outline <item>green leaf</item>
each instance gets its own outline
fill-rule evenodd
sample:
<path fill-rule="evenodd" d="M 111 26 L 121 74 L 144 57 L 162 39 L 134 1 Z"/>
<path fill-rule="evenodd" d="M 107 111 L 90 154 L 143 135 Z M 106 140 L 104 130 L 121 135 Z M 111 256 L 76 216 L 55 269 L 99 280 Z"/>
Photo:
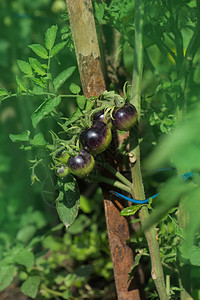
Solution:
<path fill-rule="evenodd" d="M 37 59 L 33 58 L 30 57 L 29 60 L 31 66 L 37 74 L 42 76 L 46 75 L 46 72 L 43 66 Z"/>
<path fill-rule="evenodd" d="M 24 83 L 22 83 L 24 82 L 20 80 L 16 74 L 16 80 L 18 87 L 18 91 L 20 92 L 24 91 L 25 92 L 29 91 L 28 90 Z"/>
<path fill-rule="evenodd" d="M 34 146 L 45 146 L 46 144 L 46 142 L 42 133 L 39 133 L 35 135 L 33 139 L 30 140 L 30 144 Z"/>
<path fill-rule="evenodd" d="M 35 86 L 32 91 L 33 94 L 36 95 L 43 95 L 44 93 L 43 88 L 40 86 Z"/>
<path fill-rule="evenodd" d="M 14 257 L 14 262 L 21 265 L 25 266 L 27 269 L 31 269 L 33 267 L 34 263 L 34 257 L 33 253 L 29 251 L 26 249 L 25 249 L 21 251 Z"/>
<path fill-rule="evenodd" d="M 59 195 L 57 199 L 56 200 L 56 205 L 57 211 L 61 221 L 62 221 L 66 228 L 67 228 L 73 223 L 76 218 L 78 214 L 79 204 L 80 193 L 79 190 L 78 185 L 75 178 L 70 174 L 68 174 L 65 178 L 65 182 L 59 182 Z"/>
<path fill-rule="evenodd" d="M 97 4 L 95 1 L 95 15 L 97 19 L 99 22 L 102 21 L 104 14 L 104 8 L 102 4 L 101 3 Z"/>
<path fill-rule="evenodd" d="M 79 108 L 77 108 L 73 114 L 71 116 L 64 124 L 65 127 L 66 125 L 66 127 L 79 119 L 83 114 Z"/>
<path fill-rule="evenodd" d="M 121 211 L 120 215 L 123 216 L 129 216 L 133 215 L 140 209 L 142 205 L 141 204 L 139 205 L 135 205 L 128 207 L 127 207 Z"/>
<path fill-rule="evenodd" d="M 8 91 L 4 88 L 0 88 L 0 97 L 4 96 L 9 95 Z"/>
<path fill-rule="evenodd" d="M 17 236 L 17 240 L 23 243 L 27 243 L 34 236 L 37 230 L 37 228 L 33 225 L 27 225 L 23 227 L 18 231 Z"/>
<path fill-rule="evenodd" d="M 60 43 L 59 43 L 53 47 L 52 51 L 51 52 L 51 57 L 55 56 L 55 55 L 63 49 L 67 43 L 68 42 L 62 42 Z"/>
<path fill-rule="evenodd" d="M 138 267 L 141 258 L 143 254 L 144 253 L 140 253 L 136 255 L 134 259 L 134 263 L 132 267 L 132 272 L 136 267 L 137 265 Z"/>
<path fill-rule="evenodd" d="M 30 76 L 31 76 L 33 75 L 31 65 L 27 62 L 21 60 L 17 60 L 17 63 L 21 71 L 26 74 Z"/>
<path fill-rule="evenodd" d="M 22 284 L 21 288 L 20 288 L 22 293 L 29 297 L 34 298 L 35 298 L 38 292 L 40 281 L 40 277 L 38 276 L 31 276 Z"/>
<path fill-rule="evenodd" d="M 71 83 L 70 87 L 69 87 L 71 92 L 74 94 L 78 94 L 81 90 L 81 88 L 77 85 L 75 83 Z"/>
<path fill-rule="evenodd" d="M 76 68 L 77 67 L 73 66 L 71 67 L 70 67 L 67 69 L 61 72 L 53 81 L 53 85 L 56 92 L 58 91 L 58 90 L 63 84 L 72 74 Z"/>
<path fill-rule="evenodd" d="M 76 99 L 78 106 L 82 111 L 85 107 L 87 99 L 86 98 L 84 95 L 78 95 Z"/>
<path fill-rule="evenodd" d="M 42 45 L 38 44 L 34 44 L 27 46 L 35 52 L 35 54 L 44 59 L 48 59 L 48 53 L 47 51 Z"/>
<path fill-rule="evenodd" d="M 1 266 L 0 269 L 0 291 L 1 291 L 8 287 L 13 280 L 14 278 L 14 274 L 15 270 L 14 266 Z"/>
<path fill-rule="evenodd" d="M 59 97 L 57 97 L 53 99 L 49 99 L 43 102 L 33 113 L 31 117 L 33 126 L 35 129 L 39 122 L 52 112 L 59 104 L 61 100 L 61 98 Z"/>
<path fill-rule="evenodd" d="M 32 82 L 42 88 L 45 88 L 46 87 L 45 82 L 46 84 L 46 81 L 43 76 L 42 78 L 41 76 L 41 80 L 40 78 L 36 78 L 32 77 L 33 78 L 30 78 Z"/>
<path fill-rule="evenodd" d="M 28 130 L 25 131 L 19 134 L 9 134 L 9 136 L 12 141 L 12 142 L 29 141 L 30 131 Z"/>
<path fill-rule="evenodd" d="M 47 31 L 45 35 L 45 45 L 48 50 L 51 50 L 52 49 L 54 45 L 57 32 L 58 28 L 58 26 L 56 25 L 52 25 Z"/>

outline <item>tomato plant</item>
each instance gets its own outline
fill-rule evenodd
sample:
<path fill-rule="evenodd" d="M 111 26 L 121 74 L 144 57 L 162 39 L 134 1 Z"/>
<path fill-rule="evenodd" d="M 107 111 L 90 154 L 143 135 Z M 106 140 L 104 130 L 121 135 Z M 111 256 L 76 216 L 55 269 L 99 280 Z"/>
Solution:
<path fill-rule="evenodd" d="M 94 54 L 84 55 L 87 49 L 91 50 L 89 41 L 92 34 L 92 21 L 87 23 L 85 32 L 80 31 L 86 26 L 83 19 L 81 26 L 73 26 L 72 13 L 62 15 L 63 25 L 49 25 L 43 42 L 38 30 L 29 35 L 25 29 L 30 28 L 41 4 L 37 1 L 29 5 L 38 7 L 31 17 L 29 12 L 20 23 L 23 30 L 21 38 L 11 41 L 12 64 L 16 77 L 16 83 L 0 88 L 0 102 L 2 106 L 15 102 L 13 111 L 21 113 L 24 119 L 9 130 L 12 142 L 20 143 L 20 150 L 25 152 L 31 172 L 31 180 L 38 192 L 41 183 L 43 200 L 55 207 L 62 224 L 58 236 L 53 236 L 53 232 L 45 233 L 49 210 L 40 215 L 31 208 L 24 209 L 24 201 L 29 195 L 17 192 L 21 185 L 9 183 L 10 178 L 17 180 L 21 173 L 7 176 L 13 162 L 16 167 L 17 159 L 11 161 L 1 132 L 2 149 L 0 153 L 2 178 L 0 182 L 4 197 L 0 194 L 1 212 L 7 212 L 8 218 L 0 215 L 3 231 L 8 225 L 13 231 L 11 238 L 0 234 L 0 248 L 1 252 L 0 289 L 4 290 L 18 273 L 22 292 L 29 297 L 41 299 L 56 297 L 67 299 L 84 298 L 109 295 L 111 299 L 113 278 L 110 263 L 107 256 L 109 252 L 100 197 L 95 195 L 98 182 L 103 190 L 111 254 L 114 266 L 117 296 L 121 299 L 120 290 L 126 291 L 126 298 L 157 299 L 199 299 L 199 216 L 199 125 L 199 46 L 200 10 L 199 1 L 152 1 L 112 0 L 107 1 L 93 1 L 95 17 L 101 28 L 99 32 L 102 37 L 105 60 L 106 83 L 103 82 L 98 48 Z M 12 33 L 21 34 L 15 25 L 16 20 L 5 15 L 1 25 L 7 27 L 0 40 L 1 66 L 8 66 L 5 38 Z M 141 223 L 145 234 L 127 235 L 127 216 L 136 216 L 129 224 L 136 232 Z M 134 281 L 138 274 L 138 264 L 141 275 L 136 289 L 127 288 L 127 282 Z M 15 199 L 21 199 L 24 217 L 20 220 Z M 26 51 L 14 51 L 16 44 L 31 43 Z M 124 207 L 130 197 L 134 198 L 138 205 Z M 80 44 L 74 36 L 76 28 L 80 35 L 85 40 Z M 2 123 L 10 113 L 9 109 L 0 115 Z M 116 249 L 120 249 L 122 259 L 116 259 Z M 127 260 L 132 254 L 133 247 L 136 261 Z M 17 55 L 18 71 L 12 62 Z M 108 290 L 102 292 L 101 279 Z M 77 15 L 81 10 L 76 10 L 76 25 L 80 19 Z M 68 9 L 77 3 L 68 1 Z M 92 46 L 98 45 L 97 39 L 92 39 Z M 43 249 L 50 249 L 46 256 L 42 254 Z M 76 55 L 80 74 L 80 82 L 75 57 Z M 123 274 L 127 261 L 129 270 Z M 21 18 L 17 10 L 17 17 L 12 11 L 11 16 Z M 25 112 L 22 102 L 30 109 Z M 29 17 L 30 24 L 26 28 L 25 23 Z M 118 188 L 120 192 L 107 193 Z M 3 78 L 7 76 L 8 72 L 2 72 Z M 116 195 L 120 195 L 122 202 L 118 201 Z M 183 175 L 190 173 L 186 181 Z M 71 23 L 72 34 L 69 28 L 69 18 Z M 45 25 L 41 21 L 43 34 Z M 150 274 L 150 265 L 152 265 L 152 278 Z M 94 285 L 93 275 L 98 285 Z M 7 13 L 7 7 L 1 14 Z M 72 37 L 75 43 L 75 55 Z M 41 229 L 45 235 L 39 235 Z M 83 189 L 87 196 L 82 196 Z M 5 78 L 0 84 L 4 86 Z M 17 237 L 15 245 L 14 233 Z"/>

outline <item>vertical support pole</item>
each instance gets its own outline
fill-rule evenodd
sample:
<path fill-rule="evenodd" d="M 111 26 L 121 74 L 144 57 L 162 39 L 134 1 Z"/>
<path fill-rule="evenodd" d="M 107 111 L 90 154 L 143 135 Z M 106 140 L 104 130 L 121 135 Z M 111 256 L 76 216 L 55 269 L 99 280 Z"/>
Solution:
<path fill-rule="evenodd" d="M 71 29 L 75 47 L 76 54 L 84 95 L 88 98 L 100 95 L 106 88 L 101 65 L 100 54 L 95 25 L 91 0 L 66 0 L 70 22 Z M 126 218 L 120 216 L 120 211 L 124 208 L 123 201 L 117 201 L 113 203 L 110 195 L 103 190 L 105 214 L 112 260 L 113 262 L 114 274 L 118 300 L 140 300 L 140 296 L 135 281 L 127 282 L 128 278 L 128 273 L 130 272 L 133 265 L 133 258 L 132 249 L 128 246 L 126 242 L 129 238 L 129 230 Z"/>

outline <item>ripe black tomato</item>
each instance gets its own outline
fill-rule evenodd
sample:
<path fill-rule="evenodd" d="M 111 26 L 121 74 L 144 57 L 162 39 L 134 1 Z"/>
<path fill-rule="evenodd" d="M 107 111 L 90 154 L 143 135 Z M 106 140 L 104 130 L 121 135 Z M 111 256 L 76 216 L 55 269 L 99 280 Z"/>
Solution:
<path fill-rule="evenodd" d="M 84 177 L 86 177 L 92 170 L 94 166 L 95 162 L 93 156 L 87 152 L 83 150 L 81 150 L 81 151 L 77 156 L 69 158 L 67 164 L 68 167 L 70 172 L 75 175 L 81 178 Z"/>
<path fill-rule="evenodd" d="M 80 142 L 84 149 L 89 152 L 96 155 L 106 150 L 110 143 L 112 139 L 112 134 L 110 129 L 105 123 L 100 121 L 96 121 L 93 125 L 93 126 L 89 128 L 82 131 L 80 135 Z"/>
<path fill-rule="evenodd" d="M 122 107 L 115 110 L 114 109 L 112 124 L 113 122 L 114 127 L 119 130 L 126 131 L 130 130 L 130 128 L 136 124 L 137 120 L 137 112 L 135 106 L 131 105 L 133 104 L 127 103 L 129 104 L 126 104 Z"/>
<path fill-rule="evenodd" d="M 105 115 L 104 110 L 102 110 L 98 112 L 93 115 L 93 122 L 100 121 L 106 123 L 107 123 L 107 117 Z"/>

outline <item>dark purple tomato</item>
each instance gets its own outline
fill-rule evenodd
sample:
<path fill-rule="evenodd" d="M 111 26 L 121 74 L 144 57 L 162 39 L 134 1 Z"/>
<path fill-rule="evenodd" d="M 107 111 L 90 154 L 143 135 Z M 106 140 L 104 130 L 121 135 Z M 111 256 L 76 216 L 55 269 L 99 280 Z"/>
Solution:
<path fill-rule="evenodd" d="M 113 122 L 114 127 L 118 129 L 119 130 L 126 131 L 130 130 L 130 128 L 136 124 L 137 120 L 137 112 L 135 106 L 129 103 L 130 104 L 126 104 L 122 107 L 115 110 L 114 109 L 112 124 Z"/>
<path fill-rule="evenodd" d="M 68 173 L 69 175 L 69 170 L 67 166 L 63 164 L 64 165 L 59 166 L 56 171 L 57 176 L 61 178 L 64 178 Z"/>
<path fill-rule="evenodd" d="M 98 154 L 106 150 L 110 143 L 112 139 L 112 134 L 110 129 L 105 123 L 100 121 L 96 121 L 93 125 L 93 126 L 81 132 L 80 137 L 80 142 L 84 149 L 89 152 L 93 154 Z"/>
<path fill-rule="evenodd" d="M 93 156 L 87 152 L 83 150 L 81 150 L 81 151 L 77 156 L 69 158 L 67 164 L 68 167 L 70 172 L 75 175 L 82 178 L 82 177 L 86 177 L 92 170 L 94 166 L 95 162 Z"/>
<path fill-rule="evenodd" d="M 102 110 L 98 112 L 93 115 L 93 122 L 100 121 L 106 123 L 107 123 L 107 118 L 104 113 L 104 110 Z"/>

